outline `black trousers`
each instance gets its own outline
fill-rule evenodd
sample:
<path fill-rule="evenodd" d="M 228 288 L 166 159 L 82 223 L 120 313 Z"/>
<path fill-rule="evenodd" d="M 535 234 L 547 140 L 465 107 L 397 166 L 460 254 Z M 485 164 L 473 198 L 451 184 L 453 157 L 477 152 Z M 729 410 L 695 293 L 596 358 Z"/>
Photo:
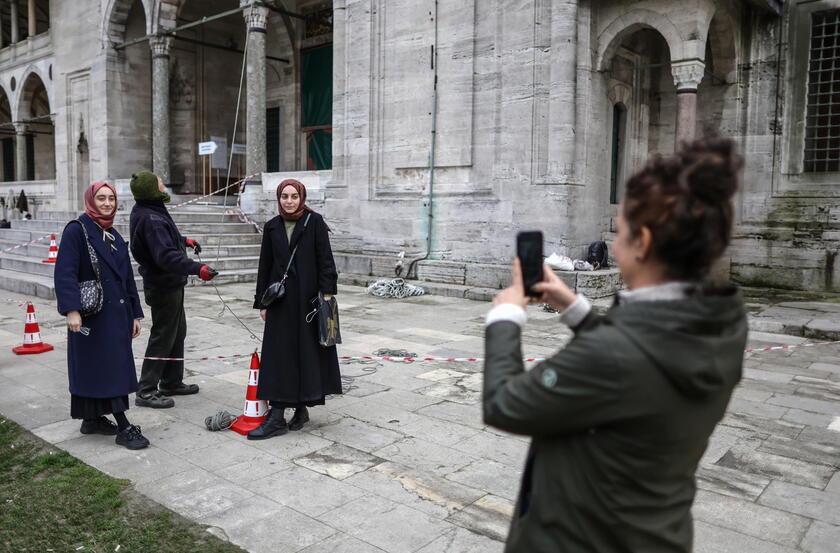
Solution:
<path fill-rule="evenodd" d="M 152 324 L 150 335 L 145 354 L 146 357 L 165 357 L 182 358 L 184 354 L 184 342 L 187 330 L 184 306 L 184 288 L 173 291 L 144 290 L 145 303 L 151 308 Z M 138 394 L 147 395 L 157 390 L 159 386 L 165 389 L 174 389 L 183 382 L 184 361 L 162 361 L 144 360 L 142 368 Z"/>

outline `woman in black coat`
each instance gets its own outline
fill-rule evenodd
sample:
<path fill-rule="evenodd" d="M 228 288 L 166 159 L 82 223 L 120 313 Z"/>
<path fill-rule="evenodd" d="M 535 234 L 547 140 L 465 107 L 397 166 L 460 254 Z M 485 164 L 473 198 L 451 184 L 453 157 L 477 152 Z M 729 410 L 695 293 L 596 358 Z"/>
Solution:
<path fill-rule="evenodd" d="M 139 335 L 143 316 L 126 243 L 112 225 L 117 206 L 115 190 L 109 183 L 97 182 L 89 186 L 84 195 L 85 212 L 65 227 L 55 267 L 54 278 L 58 312 L 65 316 L 68 329 L 68 370 L 71 398 L 71 417 L 83 420 L 80 431 L 84 434 L 116 435 L 116 443 L 131 449 L 140 449 L 149 446 L 149 441 L 142 435 L 140 427 L 129 424 L 125 412 L 128 408 L 128 395 L 137 391 L 138 386 L 131 341 Z M 82 306 L 79 282 L 99 279 L 103 293 L 103 302 L 100 312 L 83 318 L 80 313 Z M 106 418 L 106 414 L 113 414 L 117 425 Z M 93 265 L 94 258 L 100 271 L 98 276 Z"/>
<path fill-rule="evenodd" d="M 271 408 L 265 421 L 248 435 L 248 439 L 264 439 L 283 434 L 290 430 L 300 430 L 309 419 L 307 407 L 325 404 L 325 396 L 342 393 L 336 348 L 320 346 L 316 321 L 306 322 L 307 315 L 314 307 L 312 301 L 320 293 L 327 300 L 337 292 L 337 274 L 328 236 L 329 229 L 321 216 L 305 205 L 306 190 L 303 184 L 293 179 L 286 179 L 277 187 L 277 196 L 280 213 L 264 226 L 254 308 L 258 308 L 265 323 L 257 398 L 269 401 Z M 288 266 L 288 276 L 285 282 L 285 295 L 267 306 L 262 305 L 263 295 L 270 284 L 281 280 Z M 284 416 L 285 408 L 295 408 L 294 415 L 288 424 Z M 289 265 L 293 249 L 297 248 L 293 262 Z"/>

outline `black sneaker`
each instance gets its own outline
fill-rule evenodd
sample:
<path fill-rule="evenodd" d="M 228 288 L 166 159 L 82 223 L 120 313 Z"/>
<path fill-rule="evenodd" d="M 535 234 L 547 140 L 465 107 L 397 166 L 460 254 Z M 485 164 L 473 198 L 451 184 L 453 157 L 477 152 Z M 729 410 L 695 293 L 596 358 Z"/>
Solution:
<path fill-rule="evenodd" d="M 80 432 L 83 434 L 99 434 L 109 436 L 113 436 L 118 434 L 118 428 L 116 424 L 103 416 L 101 416 L 96 419 L 90 420 L 84 420 L 81 425 Z"/>
<path fill-rule="evenodd" d="M 138 393 L 135 399 L 135 405 L 139 407 L 164 408 L 169 408 L 174 407 L 175 402 L 171 398 L 163 397 L 159 392 L 154 392 L 145 396 Z"/>
<path fill-rule="evenodd" d="M 196 384 L 188 384 L 182 383 L 173 389 L 166 389 L 162 387 L 160 389 L 160 393 L 165 396 L 182 395 L 190 395 L 195 394 L 199 392 L 199 386 Z"/>
<path fill-rule="evenodd" d="M 121 445 L 131 450 L 136 450 L 148 447 L 150 444 L 149 440 L 142 435 L 140 427 L 136 425 L 131 425 L 118 433 L 115 440 L 117 445 Z"/>
<path fill-rule="evenodd" d="M 308 413 L 308 410 L 305 406 L 303 407 L 296 408 L 293 416 L 289 422 L 288 425 L 289 430 L 294 431 L 298 431 L 302 429 L 305 423 L 310 420 Z"/>

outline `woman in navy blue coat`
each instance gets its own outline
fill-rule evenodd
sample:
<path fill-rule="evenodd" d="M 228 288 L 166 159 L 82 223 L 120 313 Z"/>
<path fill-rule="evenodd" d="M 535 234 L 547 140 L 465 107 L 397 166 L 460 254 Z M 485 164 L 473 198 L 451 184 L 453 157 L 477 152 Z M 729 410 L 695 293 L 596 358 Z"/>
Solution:
<path fill-rule="evenodd" d="M 116 435 L 116 443 L 131 449 L 141 449 L 149 445 L 139 426 L 131 425 L 124 414 L 128 407 L 128 395 L 137 391 L 138 386 L 131 342 L 140 332 L 143 314 L 125 241 L 112 226 L 117 205 L 115 188 L 104 182 L 97 182 L 89 186 L 85 193 L 85 212 L 65 226 L 55 268 L 54 279 L 59 313 L 66 316 L 68 331 L 68 369 L 72 419 L 83 419 L 80 431 L 84 434 Z M 97 279 L 88 242 L 91 246 L 98 263 L 104 299 L 102 308 L 98 313 L 82 318 L 80 314 L 81 306 L 80 282 Z M 106 418 L 106 414 L 113 414 L 117 425 Z"/>

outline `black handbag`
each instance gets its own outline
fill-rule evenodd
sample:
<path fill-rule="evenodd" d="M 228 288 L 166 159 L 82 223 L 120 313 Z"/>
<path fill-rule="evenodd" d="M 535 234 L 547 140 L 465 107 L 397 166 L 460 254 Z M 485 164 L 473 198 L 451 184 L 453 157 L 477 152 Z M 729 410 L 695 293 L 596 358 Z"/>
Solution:
<path fill-rule="evenodd" d="M 101 275 L 98 261 L 98 257 L 91 243 L 85 226 L 79 219 L 72 221 L 79 223 L 82 228 L 85 237 L 85 241 L 90 259 L 96 278 L 91 280 L 79 281 L 80 297 L 80 315 L 87 318 L 100 312 L 104 303 L 104 293 L 101 282 Z"/>
<path fill-rule="evenodd" d="M 316 306 L 306 317 L 307 323 L 311 323 L 313 319 L 317 319 L 320 345 L 324 347 L 332 347 L 343 342 L 340 333 L 339 314 L 337 301 L 334 296 L 328 300 L 324 300 L 323 296 L 320 292 L 317 296 L 310 301 Z"/>
<path fill-rule="evenodd" d="M 288 276 L 289 271 L 297 250 L 297 244 L 291 254 L 288 264 L 280 281 L 274 282 L 268 285 L 260 301 L 261 308 L 267 308 L 273 303 L 283 298 L 285 294 L 285 288 L 284 284 Z M 309 212 L 304 222 L 304 230 L 305 230 L 311 215 Z"/>

